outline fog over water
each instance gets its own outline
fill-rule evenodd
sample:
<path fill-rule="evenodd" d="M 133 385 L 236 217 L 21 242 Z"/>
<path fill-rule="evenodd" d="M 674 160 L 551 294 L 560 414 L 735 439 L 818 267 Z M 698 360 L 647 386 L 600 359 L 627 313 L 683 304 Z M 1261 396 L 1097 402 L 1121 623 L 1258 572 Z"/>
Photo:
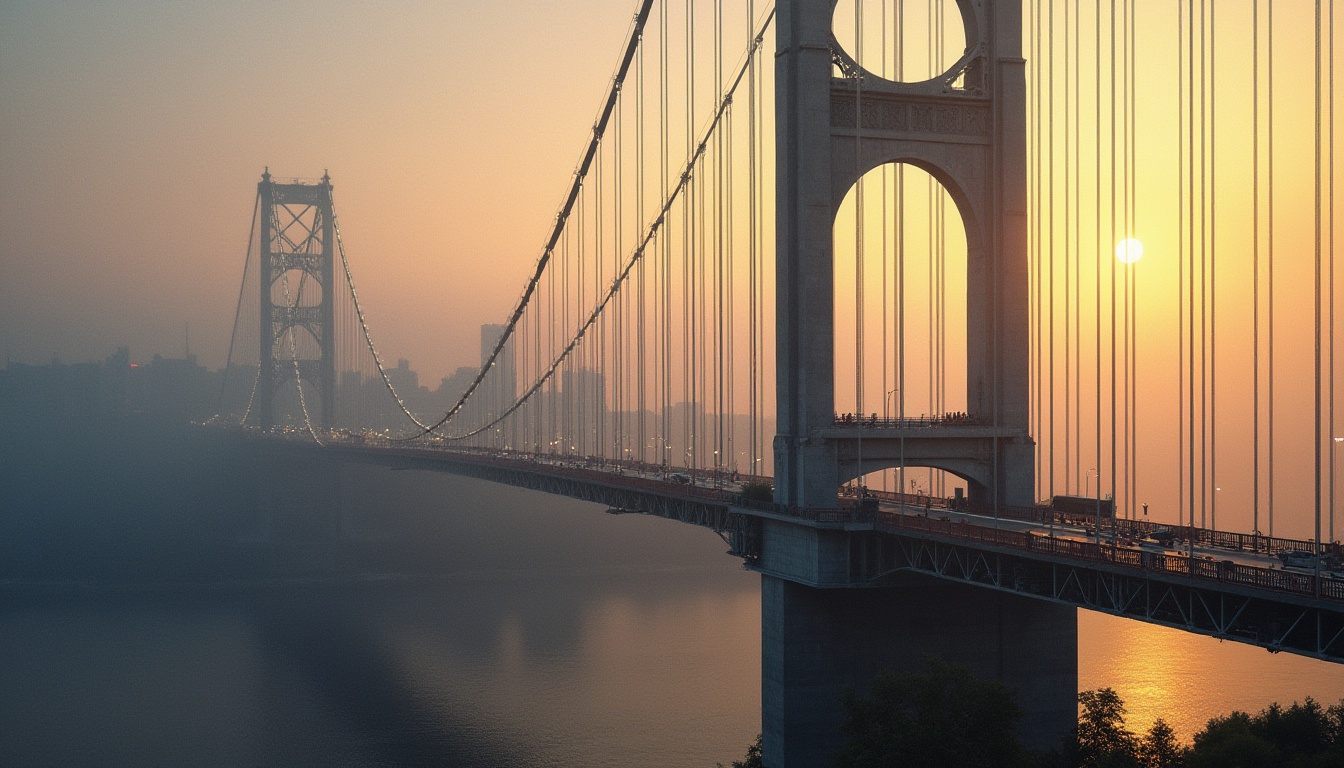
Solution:
<path fill-rule="evenodd" d="M 3 444 L 7 475 L 0 498 L 3 581 L 0 597 L 0 764 L 351 765 L 400 764 L 614 766 L 713 765 L 739 757 L 760 726 L 760 577 L 744 570 L 710 531 L 637 515 L 610 516 L 591 504 L 441 474 L 360 466 L 289 468 L 303 490 L 268 523 L 245 507 L 259 480 L 257 458 L 222 448 L 217 436 L 125 423 L 72 449 L 54 433 L 45 442 L 21 420 Z M 1162 715 L 1187 739 L 1210 715 L 1312 696 L 1325 702 L 1344 698 L 1344 672 L 1337 666 L 1084 612 L 1080 614 L 1080 687 L 1114 686 L 1128 702 L 1136 728 Z M 336 501 L 320 497 L 317 483 L 335 477 Z M 321 540 L 328 522 L 339 520 L 341 538 Z"/>

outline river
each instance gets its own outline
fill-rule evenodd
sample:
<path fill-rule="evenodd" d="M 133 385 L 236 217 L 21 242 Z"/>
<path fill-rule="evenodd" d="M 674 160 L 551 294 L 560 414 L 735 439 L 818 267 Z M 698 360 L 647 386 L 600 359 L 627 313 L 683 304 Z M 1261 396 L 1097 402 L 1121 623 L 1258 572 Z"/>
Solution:
<path fill-rule="evenodd" d="M 637 515 L 610 516 L 594 505 L 447 475 L 356 467 L 346 471 L 343 529 L 375 552 L 360 568 L 310 573 L 231 573 L 219 578 L 85 579 L 10 578 L 0 591 L 0 765 L 136 765 L 379 766 L 383 765 L 708 767 L 740 757 L 759 729 L 759 577 L 743 569 L 711 531 Z M 1311 697 L 1327 703 L 1344 699 L 1344 667 L 1080 611 L 1079 682 L 1081 688 L 1114 687 L 1128 703 L 1131 726 L 1144 728 L 1161 715 L 1187 740 L 1211 715 Z"/>

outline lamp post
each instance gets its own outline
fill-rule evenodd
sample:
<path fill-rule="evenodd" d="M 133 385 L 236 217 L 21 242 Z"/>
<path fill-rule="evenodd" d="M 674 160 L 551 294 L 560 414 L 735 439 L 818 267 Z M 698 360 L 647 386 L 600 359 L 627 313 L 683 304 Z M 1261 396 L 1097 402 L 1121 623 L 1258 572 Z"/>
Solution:
<path fill-rule="evenodd" d="M 1101 493 L 1100 475 L 1096 468 L 1091 468 L 1085 477 L 1085 497 L 1090 497 L 1090 478 L 1095 475 L 1098 479 L 1098 489 L 1094 519 L 1094 526 L 1096 541 L 1099 546 L 1101 542 L 1102 516 Z"/>
<path fill-rule="evenodd" d="M 887 392 L 884 398 L 884 419 L 890 419 L 890 404 L 894 396 L 899 390 L 899 388 L 894 388 Z"/>
<path fill-rule="evenodd" d="M 1330 496 L 1329 500 L 1330 504 L 1329 517 L 1329 538 L 1332 545 L 1335 540 L 1335 512 L 1336 490 L 1336 462 L 1338 449 L 1341 443 L 1344 443 L 1344 437 L 1340 436 L 1332 437 L 1331 450 L 1330 481 Z"/>

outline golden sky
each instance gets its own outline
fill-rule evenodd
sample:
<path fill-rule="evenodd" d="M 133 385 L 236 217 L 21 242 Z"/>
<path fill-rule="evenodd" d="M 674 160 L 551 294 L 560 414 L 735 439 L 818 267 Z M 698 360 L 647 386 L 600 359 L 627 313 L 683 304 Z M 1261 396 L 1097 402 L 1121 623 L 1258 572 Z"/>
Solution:
<path fill-rule="evenodd" d="M 182 354 L 184 325 L 190 323 L 192 352 L 212 368 L 224 363 L 257 181 L 267 165 L 278 179 L 316 178 L 329 169 L 351 265 L 378 342 L 389 357 L 408 357 L 435 384 L 439 375 L 476 360 L 478 325 L 504 316 L 538 253 L 595 115 L 632 12 L 624 0 L 576 4 L 533 1 L 358 3 L 5 2 L 0 2 L 0 328 L 0 350 L 21 363 L 101 359 L 121 343 L 130 345 L 134 359 Z"/>
<path fill-rule="evenodd" d="M 0 347 L 10 359 L 30 363 L 99 359 L 126 343 L 137 360 L 182 353 L 184 326 L 203 365 L 220 366 L 226 353 L 258 176 L 268 166 L 277 179 L 332 177 L 344 239 L 373 333 L 385 359 L 409 358 L 429 386 L 457 367 L 479 361 L 479 324 L 503 320 L 538 254 L 587 137 L 636 6 L 631 0 L 351 3 L 0 2 Z M 1221 409 L 1249 396 L 1249 351 L 1252 0 L 1199 3 L 1136 0 L 1134 232 L 1148 250 L 1137 267 L 1141 380 L 1136 395 L 1144 424 L 1174 423 L 1179 232 L 1180 130 L 1181 51 L 1175 9 L 1193 7 L 1217 12 L 1217 130 L 1210 129 L 1219 275 Z M 1308 356 L 1311 243 L 1311 10 L 1310 0 L 1278 0 L 1276 6 L 1276 139 L 1281 371 L 1302 371 Z M 1066 193 L 1061 143 L 1071 124 L 1090 142 L 1095 135 L 1092 6 L 1059 2 L 1040 6 L 1056 18 L 1055 47 L 1026 44 L 1033 92 L 1055 78 L 1056 195 L 1083 199 L 1071 232 L 1096 237 L 1092 203 L 1111 189 L 1109 154 L 1097 174 L 1092 144 L 1081 148 L 1079 182 Z M 1251 421 L 1244 407 L 1224 419 L 1219 443 L 1240 458 L 1221 475 L 1231 494 L 1245 498 L 1244 447 Z M 1164 490 L 1172 440 L 1163 437 L 1137 460 Z M 880 37 L 880 2 L 867 0 L 863 60 L 872 68 Z M 1096 246 L 1084 241 L 1082 250 L 1057 245 L 1056 261 L 1080 265 L 1090 291 Z M 1308 377 L 1285 377 L 1279 394 L 1285 404 L 1309 401 Z M 1285 436 L 1302 434 L 1304 409 L 1285 405 L 1280 417 Z M 853 3 L 843 3 L 835 18 L 841 44 L 852 44 Z M 1111 248 L 1129 226 L 1112 231 L 1105 210 L 1100 240 L 1108 273 Z M 921 45 L 930 14 L 915 8 L 908 36 Z M 863 410 L 883 410 L 881 385 L 873 373 Z M 1061 485 L 1071 488 L 1098 459 L 1084 456 Z M 852 242 L 852 214 L 841 213 L 837 237 Z M 838 318 L 853 315 L 842 281 L 837 300 Z M 1065 105 L 1062 94 L 1078 77 L 1080 101 Z M 875 300 L 869 299 L 869 329 L 881 322 Z M 1049 158 L 1048 144 L 1032 145 L 1033 157 Z M 1058 212 L 1053 231 L 1064 241 L 1064 215 Z M 949 23 L 948 50 L 963 44 Z M 1295 436 L 1292 461 L 1308 458 Z M 853 344 L 838 341 L 838 367 Z M 844 387 L 837 386 L 837 409 L 846 411 Z M 1076 21 L 1084 34 L 1071 39 L 1066 28 Z M 1036 232 L 1044 249 L 1051 224 Z M 944 407 L 957 409 L 955 386 Z"/>

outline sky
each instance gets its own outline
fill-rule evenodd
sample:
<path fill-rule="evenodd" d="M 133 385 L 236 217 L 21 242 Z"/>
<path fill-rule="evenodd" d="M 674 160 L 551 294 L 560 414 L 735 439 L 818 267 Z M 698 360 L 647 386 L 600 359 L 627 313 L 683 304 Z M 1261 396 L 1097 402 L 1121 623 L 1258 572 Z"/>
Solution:
<path fill-rule="evenodd" d="M 478 325 L 504 317 L 540 249 L 597 111 L 632 12 L 626 0 L 359 3 L 345 2 L 2 2 L 0 6 L 0 310 L 0 349 L 11 361 L 35 364 L 101 359 L 125 343 L 135 359 L 183 355 L 189 325 L 191 352 L 210 368 L 224 364 L 259 176 L 268 167 L 277 179 L 332 177 L 337 216 L 376 341 L 390 358 L 408 357 L 429 383 L 479 355 Z"/>
<path fill-rule="evenodd" d="M 209 368 L 225 363 L 258 179 L 266 168 L 280 181 L 331 175 L 342 233 L 365 311 L 384 360 L 409 359 L 429 387 L 458 367 L 479 363 L 479 325 L 504 319 L 540 250 L 594 120 L 635 9 L 632 0 L 353 3 L 349 2 L 0 2 L 0 351 L 17 363 L 96 360 L 127 344 L 134 360 L 183 355 L 186 345 Z M 1164 488 L 1177 435 L 1146 428 L 1182 423 L 1174 408 L 1204 407 L 1203 399 L 1178 394 L 1180 361 L 1171 326 L 1182 322 L 1177 292 L 1191 219 L 1179 217 L 1181 140 L 1189 146 L 1192 115 L 1174 107 L 1191 86 L 1189 55 L 1171 1 L 1137 0 L 1135 219 L 1098 235 L 1108 273 L 1112 241 L 1133 233 L 1148 250 L 1134 270 L 1140 375 L 1134 391 L 1142 431 L 1158 440 L 1135 459 Z M 1202 147 L 1211 150 L 1205 190 L 1216 194 L 1219 350 L 1215 359 L 1221 409 L 1219 486 L 1240 499 L 1248 497 L 1251 363 L 1252 155 L 1252 0 L 1200 5 L 1217 13 L 1217 124 Z M 1280 436 L 1294 465 L 1310 461 L 1307 364 L 1311 250 L 1311 1 L 1276 2 L 1276 38 Z M 1036 195 L 1055 194 L 1108 201 L 1111 169 L 1089 145 L 1074 157 L 1087 168 L 1070 188 L 1064 138 L 1070 127 L 1095 130 L 1095 116 L 1064 100 L 1071 77 L 1090 78 L 1095 41 L 1068 48 L 1066 2 L 1040 20 L 1058 24 L 1053 51 L 1027 45 L 1033 93 L 1054 87 L 1055 102 L 1037 105 L 1056 127 L 1053 159 L 1028 181 Z M 1096 216 L 1083 207 L 1079 217 L 1042 218 L 1032 237 L 1041 250 L 1094 231 Z M 879 1 L 867 0 L 862 60 L 875 72 L 887 66 L 880 57 Z M 1108 474 L 1105 458 L 1080 456 L 1063 475 L 1067 490 Z M 1058 245 L 1055 266 L 1076 259 L 1091 290 L 1095 244 L 1083 243 L 1081 252 Z M 842 210 L 837 220 L 837 274 L 844 276 L 845 242 L 853 243 L 853 214 Z M 837 338 L 837 410 L 848 411 L 843 383 L 852 342 Z M 835 22 L 841 45 L 854 45 L 852 4 L 842 3 Z M 863 411 L 876 411 L 889 386 L 872 376 Z M 869 328 L 881 323 L 876 281 L 869 281 Z M 1033 157 L 1049 159 L 1045 135 L 1032 128 Z M 1061 413 L 1055 428 L 1037 423 L 1037 439 L 1059 441 Z M 909 34 L 918 42 L 929 19 L 916 10 Z M 838 279 L 837 318 L 848 317 L 844 287 Z M 1081 107 L 1092 107 L 1093 82 L 1083 80 Z M 1090 362 L 1094 349 L 1076 345 L 1075 364 Z M 945 36 L 951 52 L 963 44 L 951 23 Z M 1071 21 L 1088 33 L 1093 18 L 1085 11 Z M 1043 319 L 1065 334 L 1063 311 Z M 1261 209 L 1260 244 L 1267 248 L 1267 217 Z M 1067 62 L 1080 46 L 1084 55 L 1076 73 Z M 956 372 L 946 409 L 957 410 Z M 1286 483 L 1301 505 L 1304 483 Z M 1091 338 L 1092 314 L 1079 329 Z M 881 216 L 868 214 L 869 236 Z M 911 401 L 911 413 L 933 408 Z"/>

